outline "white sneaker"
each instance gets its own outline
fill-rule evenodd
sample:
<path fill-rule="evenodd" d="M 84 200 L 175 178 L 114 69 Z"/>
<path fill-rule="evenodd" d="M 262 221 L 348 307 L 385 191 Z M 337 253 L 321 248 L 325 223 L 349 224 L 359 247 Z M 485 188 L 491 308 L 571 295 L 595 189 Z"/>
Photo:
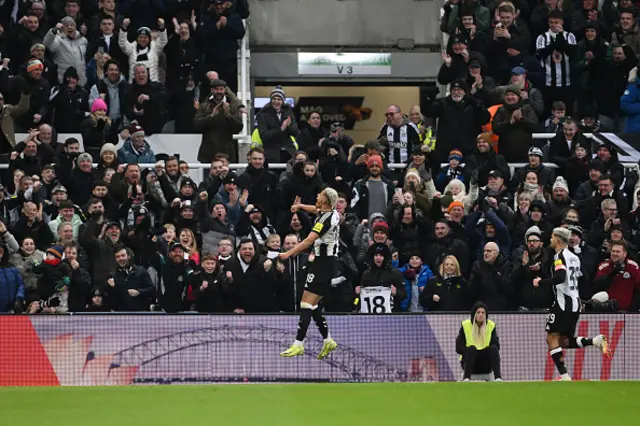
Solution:
<path fill-rule="evenodd" d="M 464 382 L 470 382 L 470 379 L 469 378 L 465 378 L 461 381 Z"/>
<path fill-rule="evenodd" d="M 493 381 L 498 382 L 502 382 L 502 379 L 501 378 L 497 378 Z"/>
<path fill-rule="evenodd" d="M 568 373 L 566 373 L 561 375 L 555 380 L 560 381 L 572 381 L 572 380 Z"/>
<path fill-rule="evenodd" d="M 610 357 L 611 355 L 609 348 L 609 345 L 605 336 L 601 334 L 593 338 L 593 345 L 601 350 L 604 356 L 606 357 Z"/>

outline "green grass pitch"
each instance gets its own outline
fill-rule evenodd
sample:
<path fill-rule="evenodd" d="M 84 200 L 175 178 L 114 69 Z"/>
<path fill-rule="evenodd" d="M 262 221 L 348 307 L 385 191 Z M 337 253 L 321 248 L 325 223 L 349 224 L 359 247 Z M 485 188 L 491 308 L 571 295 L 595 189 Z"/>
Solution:
<path fill-rule="evenodd" d="M 262 426 L 315 425 L 331 426 L 352 425 L 468 425 L 478 424 L 494 426 L 586 425 L 637 425 L 637 401 L 640 394 L 640 382 L 570 382 L 504 383 L 419 383 L 248 385 L 96 387 L 88 388 L 0 388 L 0 411 L 3 425 L 124 426 L 258 425 Z"/>

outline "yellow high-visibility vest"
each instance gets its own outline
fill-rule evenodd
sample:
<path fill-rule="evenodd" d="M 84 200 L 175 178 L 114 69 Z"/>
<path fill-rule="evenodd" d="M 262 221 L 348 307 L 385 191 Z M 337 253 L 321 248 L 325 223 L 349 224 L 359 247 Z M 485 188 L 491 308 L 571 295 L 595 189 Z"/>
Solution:
<path fill-rule="evenodd" d="M 475 346 L 477 350 L 481 350 L 487 348 L 490 343 L 492 333 L 495 328 L 495 324 L 492 320 L 487 320 L 485 342 L 483 345 L 476 344 L 473 337 L 473 323 L 468 319 L 462 322 L 462 328 L 463 328 L 466 340 L 466 347 Z"/>
<path fill-rule="evenodd" d="M 433 131 L 433 128 L 429 126 L 425 126 L 422 122 L 416 125 L 420 132 L 422 128 L 426 128 L 425 134 L 419 132 L 419 138 L 423 145 L 427 145 L 431 151 L 434 151 L 436 146 L 436 138 Z"/>
<path fill-rule="evenodd" d="M 263 147 L 263 143 L 258 129 L 257 128 L 252 132 L 251 143 L 251 148 L 257 147 L 258 146 Z M 293 136 L 289 136 L 292 141 L 296 150 L 299 150 L 298 145 L 295 137 Z"/>

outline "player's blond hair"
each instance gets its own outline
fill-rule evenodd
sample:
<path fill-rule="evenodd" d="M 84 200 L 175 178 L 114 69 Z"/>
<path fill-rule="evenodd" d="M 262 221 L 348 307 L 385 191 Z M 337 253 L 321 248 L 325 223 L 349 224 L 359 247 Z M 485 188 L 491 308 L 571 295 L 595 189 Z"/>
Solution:
<path fill-rule="evenodd" d="M 335 208 L 339 197 L 337 192 L 335 189 L 331 188 L 327 188 L 325 189 L 324 190 L 324 194 L 332 209 Z"/>

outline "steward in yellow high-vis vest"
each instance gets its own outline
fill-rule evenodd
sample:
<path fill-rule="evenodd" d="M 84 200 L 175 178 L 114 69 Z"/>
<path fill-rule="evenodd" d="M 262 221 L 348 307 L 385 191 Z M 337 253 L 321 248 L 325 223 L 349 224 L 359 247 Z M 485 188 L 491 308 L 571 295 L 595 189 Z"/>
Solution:
<path fill-rule="evenodd" d="M 476 302 L 471 311 L 471 319 L 462 321 L 461 327 L 456 340 L 456 351 L 461 357 L 461 364 L 464 371 L 463 381 L 469 381 L 472 375 L 487 375 L 493 372 L 496 381 L 501 381 L 500 358 L 499 353 L 500 345 L 495 323 L 488 319 L 487 307 L 481 302 Z"/>

